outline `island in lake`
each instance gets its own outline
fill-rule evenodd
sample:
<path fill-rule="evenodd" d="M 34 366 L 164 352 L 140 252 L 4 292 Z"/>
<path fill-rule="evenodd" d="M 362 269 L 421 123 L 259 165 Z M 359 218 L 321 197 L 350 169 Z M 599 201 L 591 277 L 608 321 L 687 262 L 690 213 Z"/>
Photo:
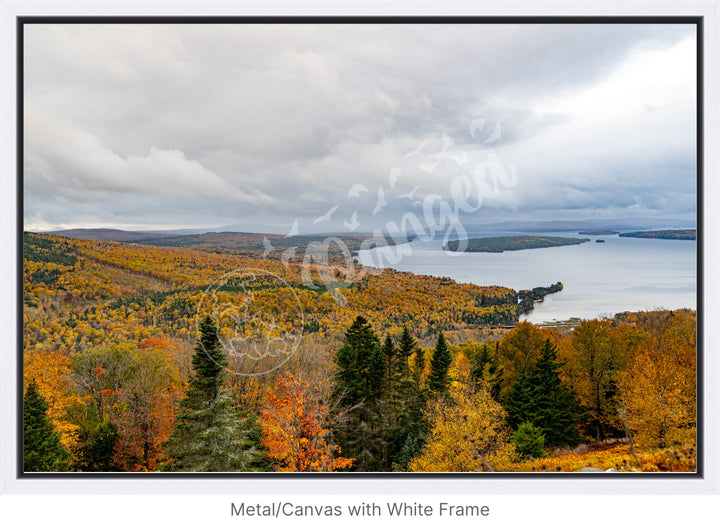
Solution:
<path fill-rule="evenodd" d="M 619 234 L 619 232 L 617 231 L 599 230 L 586 230 L 578 233 L 580 235 L 612 235 Z"/>
<path fill-rule="evenodd" d="M 527 249 L 542 248 L 580 244 L 591 240 L 587 238 L 577 238 L 546 236 L 502 236 L 498 237 L 493 237 L 471 238 L 467 240 L 466 252 L 486 252 L 497 253 L 508 251 Z M 445 250 L 458 251 L 459 240 L 448 241 L 444 248 Z"/>
<path fill-rule="evenodd" d="M 619 237 L 645 238 L 656 239 L 683 240 L 696 240 L 696 230 L 692 229 L 693 230 L 663 230 L 657 231 L 637 232 L 623 233 Z"/>

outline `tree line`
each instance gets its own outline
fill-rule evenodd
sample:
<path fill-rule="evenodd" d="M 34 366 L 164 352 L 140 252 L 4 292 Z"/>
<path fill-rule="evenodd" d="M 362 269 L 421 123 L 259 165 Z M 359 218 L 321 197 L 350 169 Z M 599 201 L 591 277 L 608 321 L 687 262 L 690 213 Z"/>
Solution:
<path fill-rule="evenodd" d="M 422 348 L 406 327 L 397 335 L 377 335 L 367 318 L 358 315 L 345 332 L 341 346 L 332 353 L 331 365 L 310 372 L 301 370 L 274 375 L 261 386 L 256 403 L 241 398 L 241 388 L 234 385 L 213 321 L 202 322 L 190 366 L 183 366 L 167 340 L 89 349 L 69 359 L 52 359 L 28 367 L 24 406 L 24 465 L 26 471 L 118 471 L 122 470 L 205 471 L 381 472 L 386 471 L 511 471 L 525 460 L 542 458 L 555 450 L 620 437 L 639 450 L 693 445 L 696 431 L 695 361 L 695 313 L 690 311 L 629 313 L 616 320 L 583 321 L 570 333 L 548 330 L 523 322 L 497 342 L 449 344 L 440 330 L 433 348 Z M 60 392 L 71 380 L 85 392 L 72 394 Z M 61 429 L 64 422 L 76 427 L 69 433 Z"/>

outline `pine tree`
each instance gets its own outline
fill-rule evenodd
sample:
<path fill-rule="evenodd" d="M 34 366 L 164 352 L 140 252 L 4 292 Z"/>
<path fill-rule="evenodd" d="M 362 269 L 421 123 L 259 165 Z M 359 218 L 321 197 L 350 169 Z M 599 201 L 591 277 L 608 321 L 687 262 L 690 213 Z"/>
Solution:
<path fill-rule="evenodd" d="M 377 389 L 369 389 L 370 380 L 377 381 L 380 377 L 376 372 L 379 368 L 378 364 L 382 354 L 379 343 L 370 325 L 364 317 L 359 315 L 347 331 L 343 344 L 336 354 L 335 361 L 337 366 L 333 395 L 343 405 L 356 405 L 375 393 Z"/>
<path fill-rule="evenodd" d="M 364 397 L 370 401 L 383 399 L 387 397 L 387 378 L 386 374 L 387 370 L 387 364 L 384 352 L 379 346 L 371 350 L 366 373 Z"/>
<path fill-rule="evenodd" d="M 557 350 L 549 338 L 547 338 L 533 372 L 532 383 L 536 388 L 535 407 L 533 423 L 542 430 L 547 444 L 553 446 L 570 446 L 579 442 L 580 436 L 576 424 L 580 418 L 576 412 L 576 404 L 572 393 L 562 382 L 559 376 L 559 370 L 565 364 L 556 362 Z"/>
<path fill-rule="evenodd" d="M 95 426 L 89 431 L 87 427 L 81 428 L 82 433 L 80 435 L 81 443 L 76 452 L 76 465 L 80 470 L 93 472 L 108 471 L 119 471 L 113 463 L 116 445 L 120 437 L 116 426 L 108 421 Z"/>
<path fill-rule="evenodd" d="M 489 377 L 488 381 L 491 396 L 494 400 L 499 402 L 501 395 L 504 371 L 498 362 L 497 353 L 496 356 L 491 358 L 489 363 L 488 372 Z"/>
<path fill-rule="evenodd" d="M 398 380 L 395 375 L 395 369 L 397 353 L 394 343 L 389 333 L 387 332 L 383 346 L 383 353 L 386 364 L 386 374 L 385 376 L 387 392 L 387 396 L 391 401 L 395 393 L 395 385 Z"/>
<path fill-rule="evenodd" d="M 407 327 L 404 327 L 398 343 L 396 361 L 394 369 L 394 374 L 396 379 L 400 380 L 407 377 L 409 374 L 409 357 L 418 350 L 417 342 L 410 333 Z"/>
<path fill-rule="evenodd" d="M 240 471 L 257 470 L 256 466 L 262 456 L 253 440 L 256 430 L 250 417 L 242 417 L 233 405 L 231 391 L 222 388 L 224 377 L 224 358 L 216 329 L 209 317 L 200 326 L 201 335 L 193 359 L 194 374 L 185 398 L 181 400 L 176 417 L 176 425 L 166 447 L 166 457 L 170 460 L 161 468 L 172 471 Z"/>
<path fill-rule="evenodd" d="M 486 368 L 490 363 L 492 358 L 491 356 L 489 347 L 485 344 L 483 344 L 479 353 L 473 356 L 471 360 L 471 364 L 469 376 L 472 383 L 477 389 L 486 379 Z"/>
<path fill-rule="evenodd" d="M 123 471 L 122 467 L 117 464 L 116 454 L 119 449 L 120 434 L 117 426 L 108 420 L 101 423 L 98 410 L 97 404 L 92 402 L 74 404 L 66 410 L 65 417 L 68 421 L 77 426 L 74 436 L 72 451 L 73 458 L 72 465 L 72 470 L 94 472 Z"/>
<path fill-rule="evenodd" d="M 513 379 L 510 390 L 503 404 L 508 414 L 508 422 L 513 428 L 517 428 L 524 422 L 529 422 L 542 431 L 547 445 L 554 446 L 569 446 L 579 442 L 580 436 L 577 428 L 578 416 L 575 412 L 576 406 L 572 392 L 560 381 L 559 370 L 563 364 L 556 362 L 557 350 L 549 338 L 542 346 L 540 356 L 534 366 L 527 370 L 518 371 Z"/>
<path fill-rule="evenodd" d="M 423 414 L 426 401 L 425 393 L 420 383 L 419 377 L 412 377 L 409 368 L 409 357 L 414 353 L 420 357 L 416 339 L 412 337 L 408 329 L 404 327 L 394 354 L 394 360 L 391 373 L 392 383 L 390 387 L 391 405 L 391 430 L 387 441 L 388 451 L 388 461 L 386 465 L 386 470 L 406 470 L 407 466 L 411 459 L 418 455 L 424 446 L 427 427 Z"/>
<path fill-rule="evenodd" d="M 545 450 L 545 439 L 541 429 L 535 428 L 531 422 L 523 422 L 512 435 L 512 439 L 515 443 L 518 451 L 524 458 L 529 457 L 538 458 L 547 457 Z"/>
<path fill-rule="evenodd" d="M 428 378 L 428 386 L 431 391 L 437 393 L 443 393 L 447 391 L 449 386 L 449 376 L 448 372 L 452 359 L 447 343 L 441 330 L 438 336 L 433 356 L 430 363 L 430 372 Z"/>
<path fill-rule="evenodd" d="M 195 406 L 207 401 L 211 401 L 216 398 L 223 382 L 224 376 L 223 371 L 225 364 L 225 357 L 219 339 L 216 328 L 209 316 L 200 324 L 200 330 L 201 336 L 195 349 L 195 354 L 192 360 L 194 375 L 190 383 L 190 389 L 187 395 L 189 399 L 193 400 Z"/>
<path fill-rule="evenodd" d="M 499 401 L 502 387 L 503 370 L 499 365 L 497 357 L 492 355 L 488 344 L 483 344 L 479 353 L 471 358 L 470 380 L 477 390 L 481 384 L 487 386 L 493 400 Z"/>
<path fill-rule="evenodd" d="M 413 377 L 416 382 L 420 385 L 422 381 L 426 365 L 426 360 L 424 351 L 420 348 L 417 348 L 415 352 L 415 357 L 413 371 Z"/>
<path fill-rule="evenodd" d="M 535 402 L 535 388 L 531 381 L 530 374 L 525 370 L 519 370 L 513 377 L 508 394 L 503 402 L 503 405 L 507 413 L 507 421 L 511 428 L 518 429 L 519 425 L 534 418 Z"/>
<path fill-rule="evenodd" d="M 408 377 L 401 382 L 401 401 L 399 405 L 397 428 L 394 437 L 393 451 L 391 460 L 395 471 L 407 470 L 408 463 L 423 450 L 426 440 L 426 436 L 429 428 L 424 413 L 427 402 L 427 395 L 426 388 L 422 387 L 416 379 Z"/>
<path fill-rule="evenodd" d="M 398 353 L 392 338 L 388 332 L 385 337 L 382 349 L 382 358 L 385 363 L 384 384 L 384 389 L 378 404 L 378 411 L 382 419 L 384 444 L 381 452 L 382 458 L 381 468 L 385 471 L 389 469 L 398 444 L 397 440 L 399 431 L 398 418 L 401 407 L 401 400 L 399 394 L 401 390 L 401 383 L 395 373 Z"/>
<path fill-rule="evenodd" d="M 23 471 L 29 472 L 68 471 L 71 456 L 69 451 L 61 444 L 59 435 L 51 421 L 47 416 L 48 403 L 40 393 L 37 385 L 33 379 L 28 385 L 24 396 L 23 407 Z"/>
<path fill-rule="evenodd" d="M 189 409 L 181 404 L 177 417 L 177 424 L 168 442 L 168 450 L 165 455 L 173 460 L 162 468 L 173 471 L 196 471 L 211 472 L 234 471 L 255 471 L 262 456 L 257 447 L 253 444 L 254 428 L 249 418 L 244 418 L 234 409 L 230 391 L 224 389 L 218 391 L 215 399 L 202 409 Z"/>
<path fill-rule="evenodd" d="M 333 428 L 334 442 L 340 446 L 343 457 L 355 458 L 353 471 L 376 471 L 385 469 L 389 458 L 387 439 L 391 430 L 390 419 L 390 403 L 387 397 L 387 363 L 385 353 L 371 327 L 364 317 L 358 316 L 347 331 L 343 344 L 336 354 L 335 359 L 337 367 L 333 391 L 333 396 L 335 403 L 335 417 L 340 419 Z"/>

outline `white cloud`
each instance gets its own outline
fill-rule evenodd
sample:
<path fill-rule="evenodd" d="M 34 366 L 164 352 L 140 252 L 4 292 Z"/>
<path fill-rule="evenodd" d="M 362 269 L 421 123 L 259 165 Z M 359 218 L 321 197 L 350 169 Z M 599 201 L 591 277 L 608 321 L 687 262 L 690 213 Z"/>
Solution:
<path fill-rule="evenodd" d="M 76 193 L 111 192 L 187 197 L 221 198 L 254 203 L 271 203 L 273 199 L 262 193 L 249 193 L 231 185 L 196 161 L 187 158 L 183 152 L 177 149 L 160 149 L 151 145 L 147 155 L 121 157 L 105 146 L 100 139 L 89 133 L 77 130 L 28 104 L 24 109 L 26 138 L 25 149 L 25 186 L 29 192 L 40 195 Z"/>
<path fill-rule="evenodd" d="M 519 209 L 544 208 L 574 208 L 625 205 L 628 195 L 640 198 L 638 204 L 653 208 L 694 209 L 693 201 L 671 199 L 681 196 L 692 196 L 695 192 L 695 45 L 694 38 L 687 38 L 671 46 L 634 49 L 619 65 L 596 82 L 582 90 L 564 90 L 556 94 L 527 99 L 528 115 L 539 117 L 554 117 L 532 134 L 499 149 L 504 159 L 517 165 L 521 180 L 513 193 Z"/>

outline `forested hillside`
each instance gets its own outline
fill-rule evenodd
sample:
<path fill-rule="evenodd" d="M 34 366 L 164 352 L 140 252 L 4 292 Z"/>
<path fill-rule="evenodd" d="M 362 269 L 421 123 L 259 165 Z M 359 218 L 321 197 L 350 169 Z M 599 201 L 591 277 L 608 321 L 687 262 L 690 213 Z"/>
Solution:
<path fill-rule="evenodd" d="M 626 470 L 692 470 L 694 466 L 695 414 L 695 313 L 683 310 L 628 314 L 604 321 L 583 321 L 571 331 L 543 329 L 525 322 L 504 331 L 518 319 L 518 293 L 503 287 L 460 284 L 452 280 L 387 270 L 366 270 L 342 260 L 337 250 L 329 249 L 327 262 L 275 250 L 168 247 L 76 239 L 26 233 L 24 237 L 24 284 L 25 470 L 30 471 L 466 471 L 579 470 L 581 466 L 607 466 L 607 444 L 619 449 L 613 467 Z M 581 452 L 583 459 L 548 462 Z M 250 271 L 251 277 L 231 276 L 235 271 Z"/>
<path fill-rule="evenodd" d="M 621 233 L 619 237 L 640 238 L 659 239 L 682 240 L 696 240 L 696 232 L 695 228 L 690 230 L 664 230 L 656 231 L 634 232 Z"/>

